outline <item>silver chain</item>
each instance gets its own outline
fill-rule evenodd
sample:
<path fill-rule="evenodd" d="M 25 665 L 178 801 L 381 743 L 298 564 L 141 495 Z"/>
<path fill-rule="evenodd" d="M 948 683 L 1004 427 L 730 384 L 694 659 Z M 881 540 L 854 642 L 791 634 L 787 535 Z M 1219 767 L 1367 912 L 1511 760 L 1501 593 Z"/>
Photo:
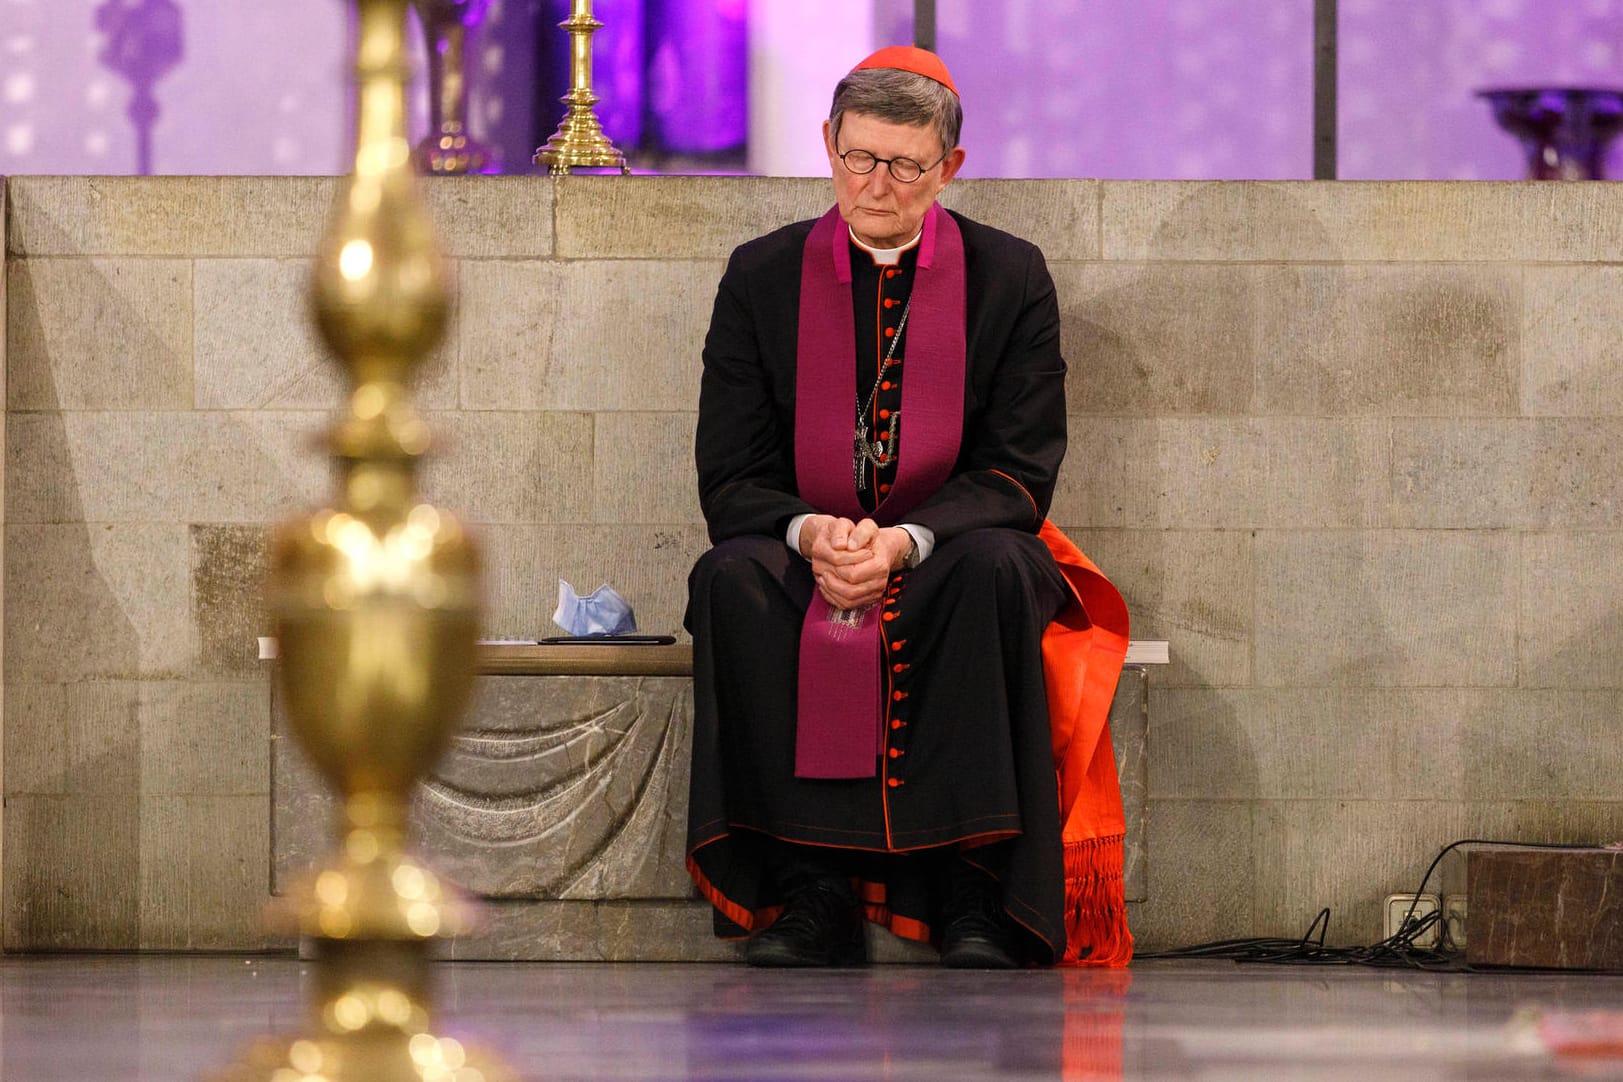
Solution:
<path fill-rule="evenodd" d="M 884 376 L 891 366 L 909 318 L 911 301 L 909 296 L 887 352 L 866 401 L 858 405 L 855 424 L 853 469 L 855 487 L 858 492 L 866 491 L 867 484 L 864 463 L 872 463 L 876 469 L 883 469 L 893 461 L 896 453 L 897 428 L 901 409 L 891 412 L 886 438 L 889 446 L 888 452 L 884 443 L 868 441 L 867 418 Z"/>

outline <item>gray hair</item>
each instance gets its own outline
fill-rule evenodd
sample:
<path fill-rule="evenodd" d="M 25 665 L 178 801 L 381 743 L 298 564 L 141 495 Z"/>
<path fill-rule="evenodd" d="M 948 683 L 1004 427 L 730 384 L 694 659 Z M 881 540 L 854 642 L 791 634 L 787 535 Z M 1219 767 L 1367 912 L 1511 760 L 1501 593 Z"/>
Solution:
<path fill-rule="evenodd" d="M 844 114 L 848 112 L 871 116 L 886 122 L 921 127 L 932 127 L 939 136 L 944 154 L 957 147 L 962 121 L 962 109 L 957 95 L 941 83 L 922 75 L 898 69 L 870 68 L 852 71 L 840 81 L 834 92 L 830 110 L 831 134 L 837 140 Z"/>

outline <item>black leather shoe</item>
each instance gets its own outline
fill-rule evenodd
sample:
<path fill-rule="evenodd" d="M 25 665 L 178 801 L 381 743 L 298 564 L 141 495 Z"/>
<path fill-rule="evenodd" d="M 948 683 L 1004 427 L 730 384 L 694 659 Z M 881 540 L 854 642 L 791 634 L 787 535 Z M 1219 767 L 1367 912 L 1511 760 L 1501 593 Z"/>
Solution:
<path fill-rule="evenodd" d="M 801 887 L 789 897 L 785 910 L 771 926 L 753 936 L 746 946 L 745 959 L 750 966 L 774 967 L 857 966 L 867 962 L 862 918 L 851 890 L 843 880 L 821 879 Z"/>
<path fill-rule="evenodd" d="M 1014 927 L 1001 906 L 996 882 L 978 870 L 958 860 L 949 875 L 949 891 L 943 915 L 945 924 L 941 948 L 941 962 L 945 967 L 968 969 L 1011 969 L 1019 967 L 1017 938 Z"/>

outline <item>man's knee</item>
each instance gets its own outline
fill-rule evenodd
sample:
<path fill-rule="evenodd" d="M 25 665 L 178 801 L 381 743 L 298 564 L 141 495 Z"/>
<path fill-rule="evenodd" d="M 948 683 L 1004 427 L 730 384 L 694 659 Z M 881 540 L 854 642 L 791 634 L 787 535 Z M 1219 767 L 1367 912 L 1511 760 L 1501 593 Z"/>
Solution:
<path fill-rule="evenodd" d="M 743 536 L 722 541 L 703 553 L 696 562 L 690 575 L 690 584 L 694 586 L 707 585 L 716 580 L 735 580 L 741 576 L 753 576 L 764 570 L 776 573 L 787 547 L 780 541 L 762 536 Z"/>
<path fill-rule="evenodd" d="M 1010 571 L 1023 571 L 1047 557 L 1047 548 L 1036 535 L 1010 528 L 985 528 L 970 531 L 953 538 L 950 542 L 955 562 L 959 565 L 955 570 L 958 574 L 997 576 Z"/>
<path fill-rule="evenodd" d="M 695 564 L 689 578 L 690 600 L 705 599 L 710 605 L 733 611 L 741 607 L 752 611 L 766 606 L 774 584 L 781 584 L 789 572 L 789 551 L 781 540 L 759 536 L 745 536 L 720 542 L 702 555 Z"/>

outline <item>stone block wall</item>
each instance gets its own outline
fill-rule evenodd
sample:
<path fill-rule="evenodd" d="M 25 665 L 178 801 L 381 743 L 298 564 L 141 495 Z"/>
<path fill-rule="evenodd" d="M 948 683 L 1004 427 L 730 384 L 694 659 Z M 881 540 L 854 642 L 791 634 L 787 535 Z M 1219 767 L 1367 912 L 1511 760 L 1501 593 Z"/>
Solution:
<path fill-rule="evenodd" d="M 4 835 L 5 831 L 4 742 L 5 733 L 4 716 L 5 697 L 4 692 L 5 675 L 3 634 L 0 634 L 0 888 L 3 888 L 5 861 Z M 4 578 L 5 474 L 3 459 L 0 459 L 0 630 L 4 623 Z M 0 275 L 0 328 L 6 327 L 6 284 L 4 275 Z M 0 209 L 0 248 L 9 252 L 7 215 Z M 6 336 L 0 334 L 0 385 L 6 380 Z M 0 949 L 3 949 L 5 933 L 4 906 L 0 903 Z M 6 179 L 0 176 L 0 208 L 6 204 Z M 6 411 L 0 409 L 0 444 L 4 444 Z M 3 889 L 0 889 L 0 901 L 3 901 Z"/>
<path fill-rule="evenodd" d="M 1233 935 L 1298 933 L 1327 904 L 1340 941 L 1376 938 L 1380 895 L 1410 886 L 1440 844 L 1465 835 L 1593 842 L 1623 835 L 1623 563 L 1623 349 L 1617 343 L 1623 190 L 1611 185 L 969 181 L 947 190 L 953 207 L 1041 242 L 1061 292 L 1072 446 L 1053 511 L 1127 594 L 1138 638 L 1169 638 L 1174 662 L 1151 676 L 1147 898 L 1134 915 L 1148 947 Z M 269 687 L 253 656 L 265 522 L 326 497 L 327 467 L 312 445 L 341 387 L 307 325 L 302 280 L 337 182 L 310 178 L 14 178 L 6 185 L 2 935 L 6 948 L 237 948 L 268 944 L 256 914 L 269 889 Z M 450 335 L 423 371 L 420 401 L 442 442 L 425 487 L 475 524 L 487 547 L 490 637 L 532 637 L 547 628 L 559 576 L 588 589 L 607 579 L 634 601 L 644 628 L 678 629 L 688 566 L 705 545 L 690 468 L 699 346 L 726 253 L 742 239 L 826 207 L 826 181 L 731 178 L 476 178 L 427 184 L 464 298 Z"/>

